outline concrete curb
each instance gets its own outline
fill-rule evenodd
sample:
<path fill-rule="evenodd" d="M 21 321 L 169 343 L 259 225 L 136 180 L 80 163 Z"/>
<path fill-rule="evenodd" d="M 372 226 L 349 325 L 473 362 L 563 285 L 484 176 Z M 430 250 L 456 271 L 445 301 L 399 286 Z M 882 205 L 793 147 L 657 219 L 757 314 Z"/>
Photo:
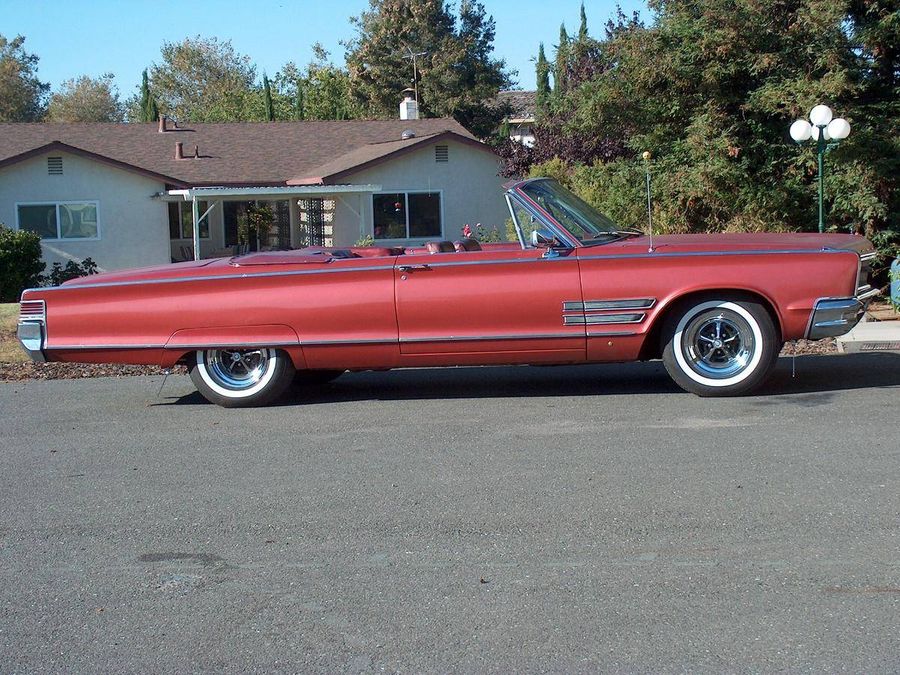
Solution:
<path fill-rule="evenodd" d="M 854 353 L 880 351 L 887 351 L 900 352 L 900 321 L 867 321 L 863 319 L 855 328 L 845 335 L 836 338 L 837 350 L 842 353 Z"/>

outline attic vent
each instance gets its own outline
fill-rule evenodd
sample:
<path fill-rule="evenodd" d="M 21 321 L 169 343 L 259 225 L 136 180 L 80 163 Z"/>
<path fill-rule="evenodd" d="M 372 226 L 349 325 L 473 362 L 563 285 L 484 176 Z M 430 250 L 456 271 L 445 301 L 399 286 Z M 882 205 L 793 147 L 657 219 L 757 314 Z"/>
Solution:
<path fill-rule="evenodd" d="M 435 145 L 435 162 L 440 163 L 445 163 L 449 161 L 449 150 L 447 145 Z"/>
<path fill-rule="evenodd" d="M 47 160 L 48 175 L 63 175 L 63 161 L 62 157 L 48 157 Z"/>
<path fill-rule="evenodd" d="M 415 133 L 412 129 L 407 129 L 402 131 L 401 135 L 401 139 L 403 140 L 407 140 L 415 137 Z"/>

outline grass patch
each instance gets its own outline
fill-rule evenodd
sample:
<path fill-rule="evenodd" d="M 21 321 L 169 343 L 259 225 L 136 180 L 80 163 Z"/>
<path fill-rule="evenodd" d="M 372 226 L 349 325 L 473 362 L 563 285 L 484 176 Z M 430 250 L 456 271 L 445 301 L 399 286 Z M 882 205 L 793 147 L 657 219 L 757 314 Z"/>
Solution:
<path fill-rule="evenodd" d="M 18 317 L 19 307 L 18 303 L 0 303 L 0 362 L 11 363 L 20 363 L 28 361 L 28 358 L 18 343 L 16 336 L 16 329 Z"/>

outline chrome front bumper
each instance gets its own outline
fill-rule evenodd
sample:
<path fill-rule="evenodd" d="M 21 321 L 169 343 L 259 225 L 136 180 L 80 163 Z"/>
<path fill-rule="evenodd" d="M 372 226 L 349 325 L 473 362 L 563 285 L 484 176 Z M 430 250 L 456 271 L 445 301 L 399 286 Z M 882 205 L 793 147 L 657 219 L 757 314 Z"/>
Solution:
<path fill-rule="evenodd" d="M 850 331 L 859 321 L 865 310 L 865 305 L 859 298 L 853 297 L 846 298 L 827 298 L 818 300 L 814 307 L 806 333 L 806 339 L 816 340 L 828 337 L 834 337 L 842 335 Z"/>

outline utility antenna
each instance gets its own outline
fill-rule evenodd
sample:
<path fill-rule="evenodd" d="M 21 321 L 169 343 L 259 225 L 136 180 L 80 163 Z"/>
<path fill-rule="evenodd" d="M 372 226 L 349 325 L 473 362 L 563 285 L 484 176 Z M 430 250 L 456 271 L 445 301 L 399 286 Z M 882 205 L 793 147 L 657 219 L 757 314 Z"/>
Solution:
<path fill-rule="evenodd" d="M 404 45 L 407 53 L 403 57 L 412 61 L 414 73 L 414 80 L 413 80 L 416 104 L 417 104 L 417 110 L 419 101 L 418 96 L 417 58 L 429 54 L 425 51 L 417 52 L 413 52 L 408 46 Z"/>
<path fill-rule="evenodd" d="M 646 180 L 647 200 L 647 204 L 649 231 L 649 247 L 648 252 L 650 253 L 654 252 L 653 241 L 652 219 L 651 196 L 651 178 L 650 165 L 651 153 L 648 151 L 643 151 L 642 156 L 645 162 Z"/>

